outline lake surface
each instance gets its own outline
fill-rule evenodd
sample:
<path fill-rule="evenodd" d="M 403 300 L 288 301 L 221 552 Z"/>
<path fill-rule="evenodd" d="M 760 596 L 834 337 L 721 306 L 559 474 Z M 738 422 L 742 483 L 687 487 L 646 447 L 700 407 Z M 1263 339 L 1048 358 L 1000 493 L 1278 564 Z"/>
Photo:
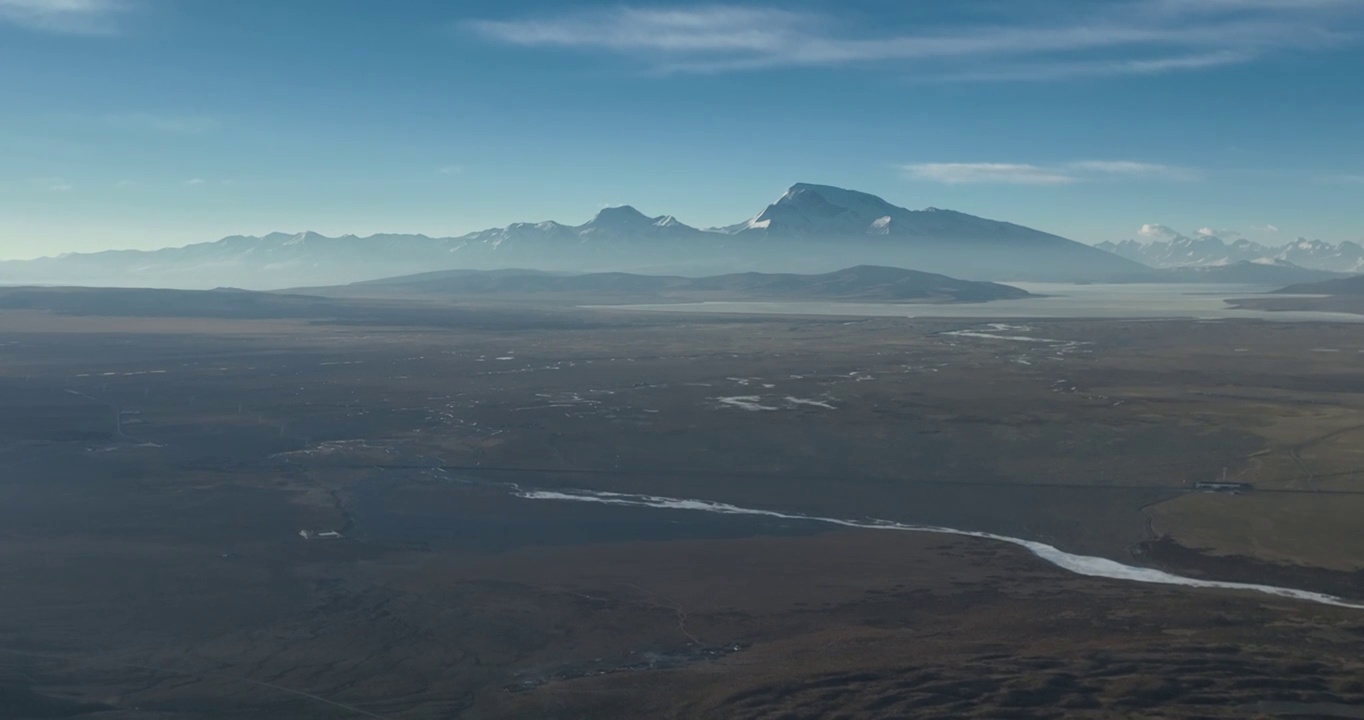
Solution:
<path fill-rule="evenodd" d="M 1276 298 L 1295 297 L 1286 295 L 1267 295 L 1276 286 L 1200 284 L 1070 284 L 1015 282 L 1009 284 L 1039 296 L 1025 299 L 958 304 L 869 303 L 812 301 L 772 302 L 718 302 L 589 306 L 593 308 L 670 312 L 709 313 L 907 317 L 912 318 L 1051 319 L 1078 318 L 1135 319 L 1253 319 L 1284 322 L 1364 322 L 1364 316 L 1347 313 L 1307 311 L 1278 312 L 1238 309 L 1228 306 L 1226 300 L 1266 296 Z"/>

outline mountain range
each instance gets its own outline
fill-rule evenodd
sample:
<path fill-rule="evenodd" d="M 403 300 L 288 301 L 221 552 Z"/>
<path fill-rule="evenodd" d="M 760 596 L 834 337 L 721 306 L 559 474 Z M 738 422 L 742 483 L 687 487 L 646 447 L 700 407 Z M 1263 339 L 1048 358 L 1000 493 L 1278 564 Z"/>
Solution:
<path fill-rule="evenodd" d="M 1187 236 L 1177 233 L 1165 238 L 1150 241 L 1130 240 L 1100 243 L 1096 247 L 1154 268 L 1211 267 L 1246 262 L 1268 265 L 1276 264 L 1337 273 L 1364 273 L 1364 246 L 1347 240 L 1338 244 L 1303 238 L 1278 246 L 1262 244 L 1242 238 L 1229 241 L 1216 235 Z"/>
<path fill-rule="evenodd" d="M 1096 281 L 1150 278 L 1150 270 L 1139 262 L 1038 230 L 949 210 L 908 210 L 866 193 L 801 182 L 746 222 L 703 230 L 686 225 L 670 215 L 648 216 L 629 206 L 604 209 L 588 222 L 574 226 L 556 222 L 518 223 L 452 238 L 389 234 L 330 237 L 311 232 L 227 237 L 217 241 L 151 251 L 122 250 L 0 262 L 0 283 L 200 288 L 230 285 L 254 289 L 338 284 L 427 271 L 518 267 L 571 272 L 621 271 L 692 276 L 749 271 L 784 273 L 823 273 L 854 265 L 894 266 L 976 280 Z"/>

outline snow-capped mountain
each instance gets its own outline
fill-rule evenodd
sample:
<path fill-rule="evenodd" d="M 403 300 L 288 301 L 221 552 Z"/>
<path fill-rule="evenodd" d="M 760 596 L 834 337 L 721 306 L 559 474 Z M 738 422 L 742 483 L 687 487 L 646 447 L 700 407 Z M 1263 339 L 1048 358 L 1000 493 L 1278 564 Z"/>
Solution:
<path fill-rule="evenodd" d="M 1167 238 L 1148 241 L 1130 240 L 1100 243 L 1097 247 L 1120 256 L 1157 268 L 1206 267 L 1248 262 L 1261 264 L 1284 263 L 1302 268 L 1340 273 L 1364 273 L 1364 248 L 1357 243 L 1346 241 L 1336 244 L 1301 238 L 1281 246 L 1271 246 L 1244 239 L 1229 241 L 1215 235 L 1186 236 L 1176 233 Z"/>
<path fill-rule="evenodd" d="M 1150 272 L 1146 267 L 1116 255 L 1037 230 L 947 210 L 908 210 L 869 194 L 828 186 L 799 183 L 749 221 L 704 231 L 687 225 L 670 215 L 648 216 L 629 206 L 606 208 L 581 226 L 551 221 L 515 224 L 443 239 L 422 235 L 324 236 L 313 232 L 226 237 L 218 241 L 152 251 L 112 251 L 0 263 L 0 284 L 67 284 L 126 286 L 272 288 L 335 284 L 428 271 L 459 269 L 531 268 L 575 272 L 608 271 L 661 272 L 694 275 L 741 271 L 820 273 L 859 264 L 903 267 L 976 280 L 1134 280 Z"/>
<path fill-rule="evenodd" d="M 1148 276 L 1149 268 L 1068 239 L 1015 224 L 932 207 L 916 211 L 893 205 L 874 195 L 835 187 L 802 183 L 792 186 L 784 195 L 751 220 L 723 229 L 747 246 L 771 246 L 792 260 L 806 258 L 825 264 L 832 257 L 845 257 L 854 262 L 907 267 L 972 279 L 1017 280 L 1122 280 Z"/>
<path fill-rule="evenodd" d="M 1364 246 L 1354 242 L 1346 241 L 1333 245 L 1320 240 L 1309 240 L 1305 238 L 1300 238 L 1277 250 L 1274 257 L 1305 267 L 1343 272 L 1357 273 L 1364 272 Z"/>

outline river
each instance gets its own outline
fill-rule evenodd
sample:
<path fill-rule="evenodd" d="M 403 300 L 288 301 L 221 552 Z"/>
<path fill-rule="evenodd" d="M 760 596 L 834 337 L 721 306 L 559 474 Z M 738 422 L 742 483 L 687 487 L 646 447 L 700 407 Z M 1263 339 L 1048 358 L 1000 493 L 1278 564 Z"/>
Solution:
<path fill-rule="evenodd" d="M 1039 558 L 1060 568 L 1079 575 L 1142 583 L 1253 592 L 1332 606 L 1364 610 L 1364 604 L 1317 592 L 1266 585 L 1187 578 L 1155 569 L 1128 565 L 1104 558 L 1069 553 L 1044 543 L 996 534 L 925 525 L 913 525 L 875 519 L 857 520 L 824 517 L 749 508 L 709 501 L 583 490 L 517 490 L 514 495 L 528 500 L 580 502 L 733 515 L 744 515 L 821 523 L 853 528 L 889 531 L 925 532 L 982 538 L 1023 547 Z"/>

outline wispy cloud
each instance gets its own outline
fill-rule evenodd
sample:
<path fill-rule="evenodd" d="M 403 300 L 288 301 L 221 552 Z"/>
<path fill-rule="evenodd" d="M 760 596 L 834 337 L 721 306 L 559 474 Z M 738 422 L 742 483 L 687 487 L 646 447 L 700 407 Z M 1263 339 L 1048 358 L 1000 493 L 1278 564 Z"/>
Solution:
<path fill-rule="evenodd" d="M 1197 170 L 1187 167 L 1167 164 L 1116 160 L 1089 160 L 1072 162 L 1064 165 L 1065 170 L 1079 177 L 1090 176 L 1127 177 L 1138 178 L 1142 177 L 1181 180 L 1197 180 L 1201 175 Z"/>
<path fill-rule="evenodd" d="M 45 190 L 56 192 L 68 192 L 74 189 L 74 185 L 61 177 L 43 177 L 35 178 L 32 182 L 33 186 Z"/>
<path fill-rule="evenodd" d="M 201 178 L 191 178 L 193 179 L 186 180 L 184 184 L 187 186 L 195 187 L 205 185 L 207 181 Z"/>
<path fill-rule="evenodd" d="M 1215 237 L 1223 239 L 1234 239 L 1243 237 L 1243 233 L 1237 230 L 1230 228 L 1224 228 L 1202 227 L 1197 231 L 1197 235 L 1201 237 Z"/>
<path fill-rule="evenodd" d="M 221 124 L 216 118 L 200 115 L 165 114 L 142 112 L 110 114 L 105 119 L 111 125 L 123 129 L 173 135 L 200 135 L 217 130 Z"/>
<path fill-rule="evenodd" d="M 1280 50 L 1315 50 L 1353 37 L 1344 22 L 1356 20 L 1364 3 L 1360 0 L 1114 0 L 1084 4 L 1086 11 L 1076 12 L 1075 6 L 1029 0 L 988 5 L 996 14 L 973 13 L 969 22 L 906 23 L 899 29 L 848 20 L 852 13 L 835 15 L 764 7 L 723 5 L 666 8 L 622 6 L 509 19 L 483 19 L 466 22 L 465 28 L 494 41 L 515 46 L 603 52 L 627 56 L 653 71 L 703 73 L 878 63 L 906 69 L 917 77 L 962 80 L 1047 80 L 1114 75 L 1145 75 L 1202 69 L 1248 62 Z"/>
<path fill-rule="evenodd" d="M 437 174 L 446 175 L 454 175 L 462 173 L 464 169 L 461 165 L 446 165 L 437 168 L 436 170 Z"/>
<path fill-rule="evenodd" d="M 1171 227 L 1159 224 L 1144 224 L 1139 229 L 1137 233 L 1140 237 L 1156 240 L 1170 240 L 1183 237 L 1183 235 Z"/>
<path fill-rule="evenodd" d="M 131 8 L 130 0 L 0 0 L 0 21 L 39 31 L 66 34 L 100 35 L 117 33 L 117 17 Z"/>
<path fill-rule="evenodd" d="M 1030 185 L 1060 185 L 1107 179 L 1134 178 L 1150 178 L 1188 180 L 1199 176 L 1193 169 L 1173 165 L 1117 160 L 1085 160 L 1053 165 L 1044 165 L 988 162 L 984 163 L 916 163 L 903 165 L 902 169 L 910 178 L 949 184 L 1007 184 Z"/>
<path fill-rule="evenodd" d="M 1198 229 L 1194 234 L 1194 238 L 1216 238 L 1223 241 L 1254 240 L 1268 241 L 1269 237 L 1280 232 L 1280 228 L 1271 224 L 1248 224 L 1241 230 L 1233 228 L 1205 226 Z M 1143 224 L 1136 232 L 1137 237 L 1152 242 L 1161 241 L 1184 240 L 1190 239 L 1174 228 L 1160 224 Z"/>
<path fill-rule="evenodd" d="M 1231 50 L 1172 56 L 1147 59 L 1109 60 L 1090 60 L 1055 62 L 1030 62 L 958 72 L 949 72 L 926 79 L 938 82 L 966 81 L 971 82 L 1047 82 L 1075 79 L 1128 76 L 1156 75 L 1181 71 L 1193 71 L 1249 62 L 1258 57 L 1255 53 Z"/>
<path fill-rule="evenodd" d="M 922 163 L 905 165 L 903 169 L 912 178 L 950 184 L 992 183 L 997 184 L 1050 185 L 1074 183 L 1077 179 L 1064 173 L 1029 164 L 985 163 Z"/>

